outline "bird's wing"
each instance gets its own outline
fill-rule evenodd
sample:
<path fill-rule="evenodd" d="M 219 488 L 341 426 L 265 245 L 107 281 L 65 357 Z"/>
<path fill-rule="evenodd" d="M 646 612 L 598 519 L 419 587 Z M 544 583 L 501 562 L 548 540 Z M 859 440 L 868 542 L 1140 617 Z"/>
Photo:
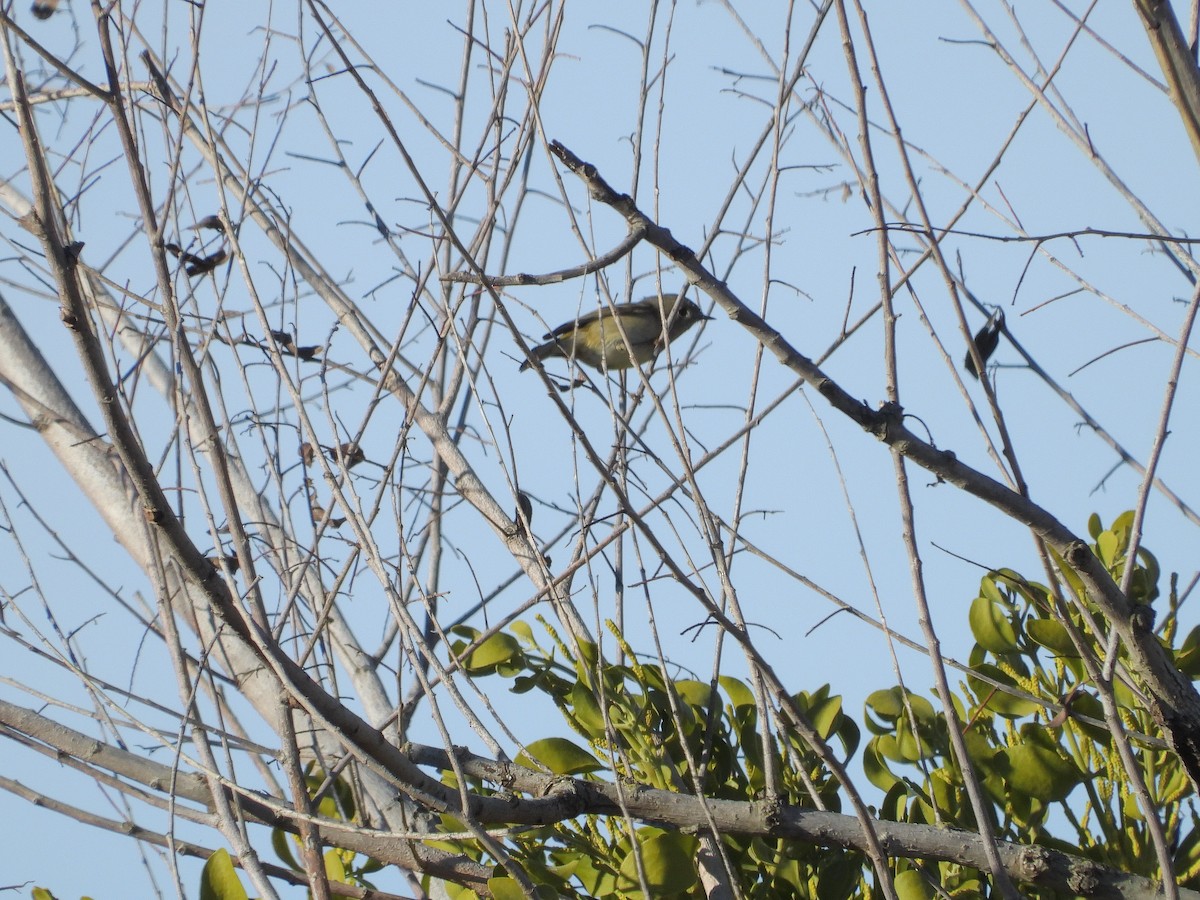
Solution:
<path fill-rule="evenodd" d="M 603 317 L 607 318 L 613 313 L 607 306 L 584 314 L 573 320 L 564 323 L 555 328 L 552 332 L 548 333 L 543 338 L 547 340 L 560 337 L 568 334 L 578 327 L 586 325 Z"/>

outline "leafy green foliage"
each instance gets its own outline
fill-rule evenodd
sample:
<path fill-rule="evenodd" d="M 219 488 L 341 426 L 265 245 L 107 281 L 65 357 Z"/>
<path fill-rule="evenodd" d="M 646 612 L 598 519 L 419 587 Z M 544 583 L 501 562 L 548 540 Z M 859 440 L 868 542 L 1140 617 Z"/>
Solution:
<path fill-rule="evenodd" d="M 1100 671 L 1109 638 L 1078 577 L 1062 559 L 1054 559 L 1061 575 L 1059 593 L 1006 568 L 986 574 L 966 616 L 975 642 L 955 704 L 955 718 L 989 803 L 998 836 L 1010 841 L 1040 843 L 1152 878 L 1158 875 L 1146 828 L 1114 749 L 1091 673 Z M 787 731 L 764 744 L 753 693 L 745 683 L 725 676 L 712 685 L 686 679 L 668 679 L 657 666 L 601 664 L 595 647 L 584 647 L 578 660 L 559 642 L 546 654 L 523 622 L 504 641 L 494 635 L 474 646 L 478 633 L 460 628 L 454 650 L 472 672 L 511 678 L 515 692 L 538 691 L 552 699 L 585 748 L 561 737 L 530 742 L 521 761 L 557 774 L 586 774 L 727 799 L 754 800 L 766 790 L 766 752 L 783 775 L 786 803 L 841 808 L 837 786 L 809 748 Z M 693 847 L 649 827 L 587 818 L 524 833 L 511 842 L 531 878 L 562 896 L 627 897 L 643 896 L 698 897 Z M 896 821 L 977 828 L 951 744 L 946 715 L 927 698 L 900 687 L 877 690 L 868 697 L 863 722 L 869 734 L 861 762 L 870 781 L 884 793 L 879 815 Z M 831 900 L 868 895 L 872 891 L 859 855 L 770 839 L 726 836 L 722 844 L 746 894 L 758 897 L 814 897 Z M 1160 748 L 1154 724 L 1137 701 L 1137 689 L 1121 676 L 1111 685 L 1119 715 L 1138 745 L 1138 763 L 1175 850 L 1176 873 L 1187 886 L 1200 887 L 1200 841 L 1194 815 L 1182 812 L 1191 787 L 1176 758 Z M 935 884 L 947 896 L 982 897 L 989 880 L 978 871 L 953 864 L 895 860 L 896 887 L 903 899 L 933 897 Z M 820 734 L 850 758 L 859 746 L 860 730 L 842 711 L 841 700 L 826 686 L 793 699 Z M 1119 584 L 1125 572 L 1133 514 L 1125 513 L 1106 530 L 1094 516 L 1089 526 L 1094 552 Z M 1130 599 L 1144 607 L 1159 599 L 1160 568 L 1150 552 L 1140 547 L 1131 577 Z M 1191 630 L 1174 655 L 1183 672 L 1200 675 L 1199 628 Z M 1169 648 L 1177 632 L 1177 602 L 1173 588 L 1157 632 Z M 447 848 L 477 856 L 467 842 L 445 842 Z"/>
<path fill-rule="evenodd" d="M 1007 569 L 987 573 L 967 614 L 975 644 L 956 712 L 972 762 L 991 803 L 1000 836 L 1010 841 L 1039 843 L 1089 857 L 1129 872 L 1157 878 L 1157 868 L 1143 817 L 1128 788 L 1129 780 L 1114 749 L 1090 671 L 1100 671 L 1106 653 L 1108 633 L 1096 630 L 1097 617 L 1078 576 L 1060 559 L 1055 559 L 1069 596 L 1054 596 L 1048 588 Z M 880 814 L 902 821 L 976 828 L 958 766 L 950 752 L 945 716 L 922 698 L 895 688 L 870 695 L 865 718 L 873 736 L 864 750 L 864 768 L 871 782 L 888 793 Z M 1141 772 L 1174 846 L 1177 877 L 1190 888 L 1200 886 L 1200 858 L 1194 813 L 1185 817 L 1181 804 L 1191 787 L 1176 757 L 1158 748 L 1156 727 L 1137 700 L 1135 688 L 1122 676 L 1113 683 L 1113 693 L 1124 727 L 1132 733 Z M 1119 583 L 1125 572 L 1132 514 L 1126 512 L 1105 530 L 1095 516 L 1089 524 L 1095 554 Z M 1143 605 L 1158 599 L 1159 567 L 1150 552 L 1140 548 L 1131 583 L 1130 598 Z M 979 874 L 941 863 L 937 879 L 952 896 L 979 882 Z M 1200 672 L 1200 635 L 1193 629 L 1175 655 L 1183 671 Z M 1176 601 L 1172 590 L 1168 611 L 1157 630 L 1168 648 L 1176 632 Z M 919 891 L 916 877 L 905 878 L 906 890 Z M 1101 663 L 1086 666 L 1084 654 Z"/>
<path fill-rule="evenodd" d="M 866 700 L 862 768 L 884 797 L 877 810 L 883 819 L 975 829 L 976 825 L 947 728 L 961 728 L 969 757 L 985 791 L 997 835 L 1008 841 L 1039 843 L 1154 879 L 1158 874 L 1144 819 L 1114 748 L 1092 675 L 1107 652 L 1108 638 L 1078 576 L 1057 558 L 1060 594 L 1007 568 L 987 573 L 966 615 L 975 643 L 955 703 L 954 723 L 926 697 L 899 686 L 875 691 Z M 553 775 L 605 779 L 724 799 L 750 801 L 766 795 L 768 770 L 779 773 L 782 803 L 839 810 L 839 787 L 809 746 L 785 729 L 764 740 L 755 695 L 745 682 L 724 676 L 711 683 L 668 677 L 660 666 L 639 664 L 635 652 L 621 642 L 625 664 L 604 663 L 594 645 L 571 652 L 543 621 L 551 648 L 543 649 L 529 624 L 518 622 L 508 632 L 486 636 L 464 625 L 454 630 L 451 653 L 472 676 L 508 678 L 514 693 L 538 692 L 553 701 L 574 736 L 548 735 L 527 741 L 516 762 Z M 688 898 L 703 896 L 696 860 L 703 848 L 697 836 L 612 817 L 582 816 L 572 821 L 510 832 L 506 849 L 535 886 L 537 897 Z M 872 895 L 875 889 L 861 855 L 759 836 L 722 835 L 722 849 L 747 897 L 841 900 Z M 1137 764 L 1169 836 L 1181 885 L 1200 888 L 1200 820 L 1184 807 L 1192 789 L 1177 759 L 1165 750 L 1126 675 L 1111 684 L 1118 715 L 1137 746 Z M 895 886 L 902 900 L 985 896 L 989 880 L 977 870 L 950 863 L 895 859 Z M 790 698 L 826 742 L 850 760 L 862 735 L 828 685 Z M 495 898 L 524 897 L 520 883 L 462 834 L 463 824 L 443 815 L 443 836 L 427 843 L 498 867 L 487 888 Z M 1105 530 L 1095 516 L 1089 524 L 1094 552 L 1118 582 L 1126 570 L 1132 514 L 1126 513 Z M 308 771 L 308 783 L 322 816 L 355 822 L 357 805 L 347 783 Z M 246 897 L 223 850 L 206 865 L 202 898 L 237 900 Z M 326 873 L 334 880 L 371 888 L 365 877 L 379 864 L 338 849 L 326 852 Z M 1131 577 L 1131 598 L 1143 607 L 1159 599 L 1159 568 L 1151 553 L 1140 548 Z M 1191 630 L 1173 652 L 1181 671 L 1200 676 L 1200 627 Z M 1173 584 L 1156 632 L 1168 649 L 1176 645 L 1178 603 Z M 287 833 L 272 835 L 280 860 L 298 870 Z M 447 886 L 451 897 L 474 898 L 471 890 Z"/>
<path fill-rule="evenodd" d="M 577 657 L 548 630 L 554 650 L 546 652 L 524 622 L 510 629 L 520 645 L 491 636 L 476 644 L 480 634 L 464 627 L 456 629 L 453 653 L 474 672 L 511 677 L 513 692 L 539 691 L 552 700 L 582 745 L 558 736 L 528 742 L 516 761 L 548 772 L 620 779 L 677 792 L 703 791 L 706 796 L 737 800 L 757 799 L 766 791 L 767 753 L 782 781 L 784 803 L 840 809 L 838 787 L 814 753 L 793 733 L 764 745 L 754 695 L 745 683 L 725 676 L 712 685 L 689 679 L 670 679 L 658 666 L 601 664 L 595 646 L 583 646 Z M 534 881 L 565 897 L 701 897 L 696 861 L 700 841 L 694 836 L 621 821 L 583 817 L 571 822 L 523 831 L 509 838 L 510 849 Z M 853 896 L 863 889 L 861 858 L 841 851 L 835 856 L 819 849 L 780 840 L 729 836 L 723 847 L 746 892 L 765 898 L 817 896 L 831 900 Z M 860 730 L 843 712 L 841 700 L 826 687 L 791 698 L 817 730 L 849 759 L 859 746 Z M 445 849 L 483 859 L 471 841 L 437 841 Z M 447 816 L 442 822 L 448 833 L 459 830 L 459 824 Z M 511 891 L 516 885 L 498 877 L 496 887 Z M 636 659 L 632 649 L 625 646 L 625 658 Z"/>

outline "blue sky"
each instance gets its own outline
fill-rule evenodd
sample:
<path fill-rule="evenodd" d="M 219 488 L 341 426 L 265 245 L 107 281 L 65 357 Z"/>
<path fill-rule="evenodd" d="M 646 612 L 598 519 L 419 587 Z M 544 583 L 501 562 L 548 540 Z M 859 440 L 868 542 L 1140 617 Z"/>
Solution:
<path fill-rule="evenodd" d="M 1004 307 L 1009 329 L 1038 364 L 1139 460 L 1150 450 L 1172 352 L 1166 342 L 1134 343 L 1179 328 L 1192 287 L 1150 242 L 1109 237 L 1003 242 L 988 237 L 1093 229 L 1146 232 L 1129 202 L 1041 108 L 1033 110 L 1005 152 L 943 250 L 984 304 Z M 788 28 L 784 4 L 744 4 L 745 32 L 723 2 L 685 3 L 655 9 L 650 67 L 659 69 L 639 126 L 641 52 L 653 9 L 643 4 L 568 4 L 539 115 L 543 133 L 593 163 L 617 190 L 632 190 L 631 135 L 642 134 L 638 204 L 688 246 L 702 247 L 769 115 L 778 84 L 765 55 L 793 63 L 813 18 L 806 4 Z M 414 284 L 404 266 L 432 260 L 428 203 L 368 104 L 328 53 L 306 12 L 258 3 L 206 9 L 200 29 L 202 94 L 213 119 L 235 118 L 229 140 L 290 213 L 291 226 L 389 338 L 400 330 Z M 781 139 L 769 254 L 763 241 L 767 206 L 739 189 L 704 262 L 797 348 L 815 359 L 834 346 L 824 371 L 872 407 L 886 398 L 880 316 L 843 342 L 839 332 L 879 301 L 875 224 L 852 171 L 821 125 L 828 122 L 860 152 L 841 42 L 831 13 L 811 53 L 797 96 Z M 755 433 L 698 474 L 710 508 L 728 516 L 739 498 L 741 453 L 751 460 L 741 492 L 744 537 L 858 608 L 876 613 L 845 497 L 852 503 L 883 608 L 894 629 L 919 637 L 888 451 L 812 394 L 789 396 Z M 869 15 L 883 76 L 933 222 L 943 225 L 989 168 L 1032 96 L 982 38 L 966 4 L 872 4 Z M 1191 234 L 1198 202 L 1195 158 L 1166 95 L 1130 65 L 1159 74 L 1131 4 L 1103 4 L 1087 20 L 1127 61 L 1085 33 L 1071 44 L 1054 83 L 1113 172 L 1175 234 Z M 482 351 L 487 364 L 465 418 L 477 440 L 463 443 L 484 485 L 506 499 L 513 472 L 535 501 L 535 531 L 544 539 L 571 524 L 576 501 L 598 481 L 536 375 L 517 372 L 518 347 L 500 325 Z M 432 132 L 454 132 L 453 90 L 462 67 L 462 6 L 404 2 L 338 11 L 377 69 L 364 68 L 422 177 L 445 204 L 451 158 Z M 1093 510 L 1107 523 L 1135 503 L 1139 480 L 1081 421 L 1002 341 L 993 382 L 1033 498 L 1081 534 Z M 832 683 L 856 717 L 868 692 L 896 682 L 879 632 L 839 615 L 823 600 L 762 560 L 743 553 L 732 563 L 739 597 L 764 654 L 797 692 Z M 986 506 L 911 468 L 924 572 L 944 653 L 964 658 L 971 644 L 965 613 L 986 567 L 1008 566 L 1040 579 L 1030 535 Z M 995 476 L 968 396 L 995 435 L 977 382 L 960 391 L 918 311 L 923 311 L 956 366 L 965 351 L 944 279 L 927 263 L 896 297 L 901 398 L 913 430 Z M 17 596 L 32 579 L 24 558 L 94 674 L 135 691 L 178 702 L 167 659 L 78 567 L 64 566 L 46 534 L 31 529 L 28 545 L 0 542 L 4 591 Z M 137 293 L 154 285 L 125 174 L 106 129 L 86 156 L 72 149 L 98 109 L 83 102 L 40 109 L 43 138 L 64 155 L 63 187 L 83 188 L 73 222 L 89 263 Z M 44 884 L 62 898 L 149 895 L 145 873 L 129 838 L 103 835 L 0 792 L 6 822 L 23 823 L 0 848 L 0 882 Z M 485 259 L 488 272 L 547 272 L 571 266 L 618 243 L 626 227 L 536 146 L 510 252 Z M 677 377 L 678 413 L 695 456 L 739 429 L 753 390 L 761 406 L 795 380 L 769 356 L 756 376 L 756 341 L 719 310 L 696 339 L 695 362 Z M 128 599 L 152 592 L 29 431 L 5 424 L 0 458 L 32 503 L 105 584 Z M 242 234 L 251 280 L 302 343 L 330 343 L 329 359 L 361 363 L 352 341 L 249 226 Z M 447 610 L 464 609 L 515 571 L 498 542 L 467 508 L 447 513 L 450 564 L 441 575 Z M 19 231 L 9 222 L 1 289 L 91 416 L 100 421 L 50 300 L 16 260 Z M 302 389 L 324 422 L 365 423 L 366 457 L 384 462 L 394 449 L 404 410 L 332 373 L 328 402 L 310 369 Z M 715 635 L 683 633 L 705 617 L 681 588 L 655 579 L 650 602 L 672 662 L 703 678 L 714 668 Z M 599 302 L 596 278 L 505 290 L 502 300 L 528 340 Z M 1186 361 L 1160 476 L 1195 508 L 1195 360 Z M 1150 503 L 1144 542 L 1185 584 L 1195 571 L 1195 526 L 1157 495 Z M 37 24 L 22 9 L 16 18 L 52 50 L 74 62 L 97 79 L 94 27 L 78 5 Z M 6 743 L 9 776 L 115 817 L 89 783 Z M 643 246 L 602 276 L 616 300 L 652 293 L 658 266 L 665 291 L 681 287 L 680 275 Z M 1019 21 L 1047 67 L 1066 49 L 1075 26 L 1056 4 L 1020 4 Z M 225 370 L 230 415 L 246 452 L 255 452 L 247 394 L 261 405 L 274 389 L 269 372 L 249 366 L 244 389 L 235 368 Z M 12 646 L 0 675 L 88 706 L 75 680 Z M 183 78 L 189 58 L 187 11 L 171 6 L 165 34 L 143 9 L 142 32 Z M 593 444 L 606 453 L 614 438 L 613 393 L 564 395 Z M 400 235 L 397 253 L 382 243 L 306 97 L 310 89 L 380 216 Z M 489 138 L 490 76 L 474 57 L 461 143 L 470 149 Z M 914 215 L 893 139 L 877 128 L 871 135 L 885 199 Z M 379 586 L 362 574 L 347 605 L 369 648 L 388 617 Z M 188 301 L 199 320 L 251 309 L 239 274 Z M 598 560 L 593 591 L 577 580 L 577 604 L 590 624 L 612 616 L 612 573 Z M 396 522 L 419 522 L 409 484 L 388 497 L 375 537 L 395 553 Z M 149 443 L 171 460 L 169 410 L 146 390 L 137 396 Z M 704 546 L 685 503 L 654 516 L 659 527 L 678 526 L 677 550 L 703 561 Z M 1024 67 L 1030 61 L 1000 3 L 974 5 Z M 652 648 L 640 589 L 630 588 L 625 638 L 642 652 Z M 191 179 L 185 209 L 197 219 L 216 208 L 214 182 L 204 171 Z M 634 481 L 651 496 L 668 482 L 647 457 L 633 458 Z M 925 658 L 901 651 L 904 679 L 919 691 L 932 682 Z M 529 599 L 521 579 L 488 607 L 488 623 Z M 471 234 L 486 198 L 477 184 L 459 209 L 462 233 Z M 487 3 L 476 14 L 500 46 L 508 7 Z M 500 717 L 520 724 L 529 709 L 489 682 Z M 505 129 L 525 114 L 522 65 L 516 66 Z M 646 444 L 676 472 L 666 427 L 649 426 Z M 0 482 L 8 518 L 32 528 L 12 485 Z M 572 234 L 554 179 L 556 169 L 587 241 Z M 432 346 L 431 331 L 413 331 L 404 351 L 420 361 Z M 41 608 L 21 598 L 28 624 L 8 615 L 8 626 L 30 635 Z M 18 172 L 19 140 L 5 130 L 7 175 Z M 324 60 L 310 86 L 298 66 L 306 51 Z M 0 697 L 35 707 L 39 701 L 5 681 Z M 411 469 L 423 480 L 428 454 L 415 440 Z M 182 882 L 193 897 L 199 865 L 182 861 Z M 877 85 L 866 92 L 873 122 L 884 122 Z M 746 664 L 726 649 L 721 669 L 741 676 Z M 636 583 L 634 546 L 626 545 L 626 583 Z M 169 182 L 164 167 L 150 169 L 160 198 Z M 755 161 L 749 183 L 761 181 L 771 154 Z M 897 237 L 903 264 L 917 242 Z M 570 555 L 563 542 L 548 551 L 556 562 Z M 455 720 L 456 737 L 470 746 L 472 734 Z M 22 418 L 5 394 L 0 414 Z M 45 852 L 61 845 L 68 865 Z"/>

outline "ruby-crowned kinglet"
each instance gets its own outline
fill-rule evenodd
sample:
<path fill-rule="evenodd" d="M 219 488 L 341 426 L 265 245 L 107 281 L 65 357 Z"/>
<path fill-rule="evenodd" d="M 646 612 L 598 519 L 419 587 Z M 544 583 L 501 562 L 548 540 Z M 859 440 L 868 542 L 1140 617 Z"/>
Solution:
<path fill-rule="evenodd" d="M 531 349 L 531 358 L 521 363 L 520 370 L 524 371 L 532 366 L 532 359 L 542 360 L 554 356 L 577 360 L 598 369 L 623 369 L 652 360 L 663 347 L 663 311 L 669 315 L 669 340 L 673 341 L 698 322 L 709 319 L 694 302 L 686 299 L 680 305 L 678 295 L 645 298 L 639 301 L 598 309 L 560 326 L 546 336 L 547 342 Z"/>

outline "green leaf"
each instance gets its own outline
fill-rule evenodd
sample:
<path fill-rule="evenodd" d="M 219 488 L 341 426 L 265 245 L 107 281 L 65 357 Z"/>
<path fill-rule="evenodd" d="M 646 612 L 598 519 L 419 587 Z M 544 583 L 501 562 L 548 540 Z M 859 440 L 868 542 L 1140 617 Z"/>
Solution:
<path fill-rule="evenodd" d="M 1008 654 L 1017 649 L 1016 635 L 1007 613 L 998 603 L 983 597 L 978 597 L 972 602 L 969 612 L 969 622 L 972 634 L 979 645 L 996 654 Z"/>
<path fill-rule="evenodd" d="M 1026 624 L 1026 632 L 1035 642 L 1049 650 L 1057 656 L 1070 657 L 1078 657 L 1078 652 L 1065 627 L 1057 621 L 1046 619 L 1030 619 Z"/>
<path fill-rule="evenodd" d="M 551 869 L 553 873 L 566 880 L 573 878 L 582 886 L 586 896 L 599 896 L 606 892 L 602 888 L 612 880 L 611 872 L 601 865 L 600 861 L 582 853 L 571 853 L 569 861 Z M 565 857 L 565 850 L 556 855 Z"/>
<path fill-rule="evenodd" d="M 817 900 L 846 900 L 857 893 L 862 879 L 862 861 L 857 854 L 840 852 L 824 858 L 818 875 Z M 791 896 L 800 896 L 798 891 Z"/>
<path fill-rule="evenodd" d="M 1071 699 L 1070 706 L 1071 721 L 1075 728 L 1079 728 L 1095 742 L 1106 747 L 1111 744 L 1112 736 L 1105 725 L 1086 722 L 1078 717 L 1085 716 L 1103 723 L 1105 715 L 1101 701 L 1096 697 L 1086 692 L 1079 692 Z"/>
<path fill-rule="evenodd" d="M 879 817 L 885 820 L 899 822 L 903 821 L 908 797 L 908 786 L 903 782 L 897 779 L 887 792 L 885 797 L 879 806 Z"/>
<path fill-rule="evenodd" d="M 1193 810 L 1190 817 L 1191 821 L 1187 836 L 1181 843 L 1175 853 L 1176 871 L 1181 872 L 1194 870 L 1200 863 L 1200 819 Z"/>
<path fill-rule="evenodd" d="M 1097 554 L 1107 568 L 1112 568 L 1121 552 L 1120 541 L 1112 531 L 1103 531 L 1097 539 L 1096 548 Z"/>
<path fill-rule="evenodd" d="M 488 879 L 487 885 L 492 897 L 496 900 L 525 900 L 525 894 L 520 885 L 513 879 L 506 877 L 494 877 Z"/>
<path fill-rule="evenodd" d="M 1025 600 L 1027 607 L 1043 611 L 1049 607 L 1049 593 L 1045 586 L 1035 582 L 1028 581 L 1017 572 L 1007 568 L 996 569 L 992 576 L 998 582 L 1004 584 L 1011 593 L 1015 593 Z"/>
<path fill-rule="evenodd" d="M 1073 595 L 1077 598 L 1086 598 L 1086 590 L 1080 577 L 1061 555 L 1051 549 L 1050 553 L 1056 567 L 1065 580 Z"/>
<path fill-rule="evenodd" d="M 744 682 L 729 676 L 723 676 L 718 679 L 719 683 L 729 698 L 731 706 L 735 709 L 747 706 L 753 709 L 755 705 L 753 694 L 750 689 Z"/>
<path fill-rule="evenodd" d="M 874 691 L 867 698 L 866 705 L 883 718 L 894 720 L 900 717 L 904 711 L 902 695 L 900 689 L 896 688 Z"/>
<path fill-rule="evenodd" d="M 693 679 L 682 679 L 674 682 L 675 689 L 681 699 L 691 707 L 706 710 L 713 696 L 709 684 Z"/>
<path fill-rule="evenodd" d="M 926 741 L 919 742 L 912 732 L 907 705 L 916 721 L 920 734 L 924 738 L 928 733 L 926 729 L 937 722 L 938 716 L 931 703 L 925 698 L 904 690 L 898 686 L 887 690 L 874 692 L 867 697 L 865 723 L 869 731 L 881 738 L 876 748 L 881 755 L 895 761 L 912 761 L 921 757 L 928 747 Z M 853 741 L 857 746 L 857 735 L 852 735 Z"/>
<path fill-rule="evenodd" d="M 326 787 L 327 775 L 323 770 L 313 769 L 306 777 L 306 782 L 310 796 L 315 798 L 318 792 L 325 786 L 325 790 L 317 807 L 317 812 L 320 816 L 337 820 L 352 821 L 356 814 L 356 808 L 353 790 L 345 779 L 335 777 L 331 785 Z"/>
<path fill-rule="evenodd" d="M 977 766 L 990 766 L 996 749 L 990 736 L 984 733 L 980 727 L 971 727 L 964 732 L 963 737 L 969 759 Z"/>
<path fill-rule="evenodd" d="M 923 725 L 930 724 L 938 718 L 938 714 L 935 710 L 931 702 L 925 697 L 910 693 L 908 697 L 908 703 L 918 723 Z"/>
<path fill-rule="evenodd" d="M 1063 800 L 1084 777 L 1072 761 L 1063 755 L 1046 730 L 1038 726 L 1029 725 L 1022 728 L 1022 743 L 1014 747 L 1007 748 L 996 755 L 997 766 L 1006 776 L 1009 790 L 1046 803 Z"/>
<path fill-rule="evenodd" d="M 854 720 L 847 716 L 842 718 L 837 730 L 837 735 L 844 747 L 845 755 L 847 759 L 853 756 L 858 748 L 861 737 L 861 732 Z"/>
<path fill-rule="evenodd" d="M 1004 594 L 1001 590 L 1001 586 L 997 577 L 997 573 L 988 573 L 990 574 L 981 579 L 980 586 L 979 596 L 1000 604 L 1006 601 Z"/>
<path fill-rule="evenodd" d="M 488 889 L 494 900 L 526 900 L 526 895 L 518 882 L 506 876 L 488 878 Z M 551 900 L 557 896 L 556 892 L 546 884 L 535 885 L 534 893 L 536 897 Z"/>
<path fill-rule="evenodd" d="M 871 742 L 882 760 L 889 760 L 893 762 L 904 763 L 909 761 L 902 749 L 895 735 L 881 735 Z"/>
<path fill-rule="evenodd" d="M 603 738 L 605 733 L 605 723 L 603 715 L 591 689 L 581 681 L 576 681 L 572 688 L 567 701 L 570 708 L 572 717 L 577 727 L 583 732 L 586 737 L 597 739 Z"/>
<path fill-rule="evenodd" d="M 1181 672 L 1194 681 L 1200 677 L 1200 626 L 1196 626 L 1188 634 L 1181 647 L 1176 653 L 1175 661 Z"/>
<path fill-rule="evenodd" d="M 879 738 L 870 740 L 864 749 L 863 762 L 863 769 L 870 782 L 882 791 L 886 792 L 890 790 L 897 784 L 902 784 L 899 778 L 891 772 L 878 746 Z"/>
<path fill-rule="evenodd" d="M 1007 718 L 1019 718 L 1030 715 L 1040 708 L 1040 704 L 1032 700 L 1026 700 L 1001 690 L 990 684 L 968 674 L 968 684 L 982 706 L 989 710 Z M 973 667 L 977 673 L 1002 684 L 1018 687 L 1017 683 L 1002 670 L 991 664 L 981 663 Z"/>
<path fill-rule="evenodd" d="M 1113 694 L 1118 706 L 1125 709 L 1141 709 L 1142 705 L 1137 696 L 1124 680 L 1119 679 L 1112 682 L 1112 686 Z"/>
<path fill-rule="evenodd" d="M 212 854 L 202 870 L 200 890 L 200 900 L 248 900 L 248 895 L 239 881 L 229 853 L 223 847 Z"/>
<path fill-rule="evenodd" d="M 1127 546 L 1127 540 L 1129 532 L 1131 531 L 1135 515 L 1133 510 L 1126 510 L 1115 518 L 1110 529 L 1113 533 L 1121 536 L 1123 546 Z"/>
<path fill-rule="evenodd" d="M 271 831 L 271 840 L 272 846 L 278 858 L 289 868 L 295 871 L 299 871 L 300 867 L 297 863 L 291 851 L 290 844 L 290 834 L 280 829 L 276 828 Z"/>
<path fill-rule="evenodd" d="M 57 900 L 51 892 L 46 889 L 39 887 L 35 887 L 31 893 L 32 900 Z"/>
<path fill-rule="evenodd" d="M 934 893 L 926 878 L 917 870 L 910 869 L 898 874 L 894 880 L 897 896 L 902 900 L 932 900 Z"/>
<path fill-rule="evenodd" d="M 465 671 L 475 674 L 487 673 L 503 663 L 508 662 L 521 653 L 519 642 L 509 634 L 501 632 L 490 636 L 480 645 L 471 651 L 463 663 Z"/>
<path fill-rule="evenodd" d="M 968 829 L 976 828 L 972 808 L 965 800 L 961 788 L 961 779 L 955 767 L 944 766 L 933 771 L 926 784 L 930 790 L 932 803 L 943 813 L 943 822 L 948 816 L 949 824 Z"/>
<path fill-rule="evenodd" d="M 380 871 L 386 867 L 384 862 L 374 858 L 368 857 L 358 869 L 359 876 L 374 873 Z"/>
<path fill-rule="evenodd" d="M 810 720 L 822 739 L 827 740 L 834 731 L 840 721 L 842 712 L 842 699 L 839 695 L 827 699 L 809 713 Z"/>
<path fill-rule="evenodd" d="M 347 883 L 347 877 L 345 865 L 341 852 L 335 849 L 329 849 L 323 854 L 325 872 L 328 879 L 335 882 L 342 883 Z"/>
<path fill-rule="evenodd" d="M 653 896 L 674 895 L 688 891 L 697 881 L 695 858 L 698 842 L 694 837 L 678 832 L 660 832 L 638 842 L 644 876 Z M 632 851 L 625 856 L 620 867 L 620 886 L 627 891 L 639 889 L 637 859 Z M 658 829 L 643 829 L 642 833 L 654 832 Z"/>
<path fill-rule="evenodd" d="M 531 761 L 535 760 L 557 775 L 571 775 L 597 771 L 606 768 L 594 756 L 567 739 L 554 737 L 531 742 L 523 751 L 517 755 L 516 762 L 529 768 L 537 768 Z"/>
<path fill-rule="evenodd" d="M 537 644 L 530 626 L 524 621 L 519 620 L 514 622 L 509 626 L 509 630 L 528 646 L 536 648 Z"/>
<path fill-rule="evenodd" d="M 896 732 L 896 749 L 900 755 L 899 759 L 909 762 L 913 762 L 931 755 L 933 749 L 926 737 L 925 728 L 915 733 L 908 718 L 904 717 L 898 721 Z"/>
<path fill-rule="evenodd" d="M 1137 557 L 1141 565 L 1135 568 L 1130 590 L 1130 596 L 1135 602 L 1150 603 L 1160 595 L 1157 585 L 1161 572 L 1157 559 L 1149 551 L 1139 547 Z"/>

